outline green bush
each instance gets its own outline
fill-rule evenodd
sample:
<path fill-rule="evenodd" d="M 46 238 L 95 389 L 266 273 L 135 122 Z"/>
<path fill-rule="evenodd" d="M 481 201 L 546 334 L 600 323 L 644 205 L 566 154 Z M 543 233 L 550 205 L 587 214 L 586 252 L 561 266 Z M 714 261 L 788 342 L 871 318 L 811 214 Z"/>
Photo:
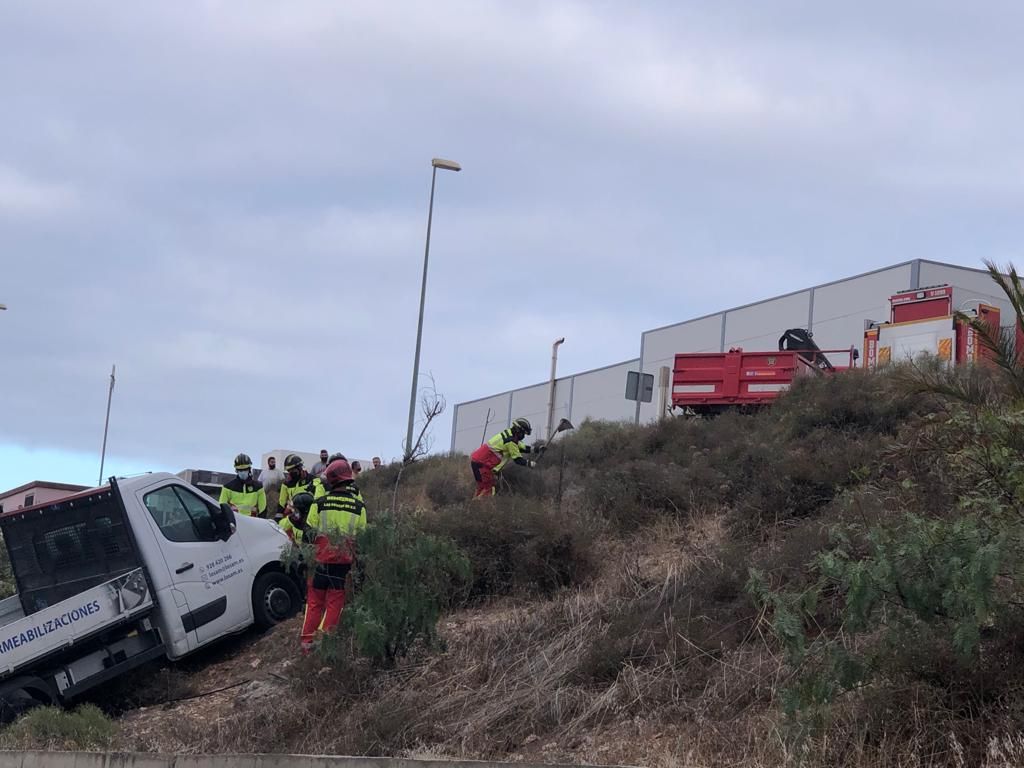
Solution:
<path fill-rule="evenodd" d="M 354 599 L 343 615 L 345 629 L 350 632 L 358 651 L 378 663 L 389 666 L 403 656 L 419 641 L 432 645 L 436 640 L 436 625 L 443 608 L 447 606 L 460 586 L 469 580 L 471 572 L 469 561 L 450 540 L 422 532 L 401 518 L 383 517 L 359 533 L 357 540 L 359 559 L 358 579 Z M 332 651 L 329 643 L 323 651 Z"/>
<path fill-rule="evenodd" d="M 806 735 L 828 723 L 834 701 L 843 693 L 870 683 L 885 690 L 925 685 L 958 716 L 974 720 L 978 710 L 1013 697 L 1024 681 L 1015 658 L 1024 621 L 1023 560 L 1018 543 L 1024 535 L 1024 415 L 1011 411 L 954 406 L 941 418 L 931 418 L 904 429 L 897 445 L 886 456 L 887 472 L 844 499 L 850 506 L 860 505 L 867 515 L 847 514 L 830 526 L 831 544 L 815 553 L 807 546 L 808 568 L 771 573 L 753 568 L 747 587 L 764 611 L 796 674 L 781 698 L 799 735 Z M 972 750 L 982 747 L 975 732 Z"/>
<path fill-rule="evenodd" d="M 473 483 L 468 457 L 457 455 L 453 456 L 432 456 L 404 466 L 400 463 L 394 463 L 361 475 L 358 483 L 371 515 L 375 513 L 389 511 L 400 506 L 416 507 L 428 502 L 434 505 L 452 504 L 472 497 Z M 398 503 L 394 504 L 397 487 Z"/>
<path fill-rule="evenodd" d="M 566 437 L 557 439 L 565 444 L 557 449 L 564 448 L 567 462 L 580 468 L 599 467 L 606 467 L 620 456 L 638 455 L 643 433 L 633 425 L 618 422 L 596 421 L 588 420 L 579 425 L 577 429 Z M 552 452 L 558 444 L 552 445 Z"/>
<path fill-rule="evenodd" d="M 559 513 L 534 500 L 511 496 L 470 502 L 443 508 L 419 522 L 424 529 L 451 539 L 466 553 L 472 565 L 473 578 L 466 595 L 470 600 L 511 593 L 531 593 L 550 594 L 563 587 L 584 582 L 594 573 L 597 563 L 596 549 L 597 531 L 592 521 L 571 513 Z"/>
<path fill-rule="evenodd" d="M 901 386 L 899 377 L 888 373 L 856 369 L 829 376 L 799 379 L 790 391 L 773 406 L 771 413 L 773 420 L 780 422 L 789 435 L 798 438 L 822 428 L 835 432 L 858 432 L 891 436 L 920 406 L 920 402 Z"/>
<path fill-rule="evenodd" d="M 84 704 L 71 712 L 55 707 L 40 707 L 32 710 L 0 732 L 0 747 L 11 749 L 80 750 L 94 750 L 106 748 L 111 744 L 116 732 L 116 725 L 94 704 Z"/>
<path fill-rule="evenodd" d="M 811 516 L 827 508 L 842 490 L 861 482 L 878 461 L 895 434 L 921 410 L 920 401 L 902 393 L 894 376 L 849 370 L 835 375 L 804 379 L 769 409 L 754 414 L 726 413 L 711 419 L 670 418 L 646 427 L 589 421 L 565 440 L 569 482 L 581 487 L 586 505 L 623 530 L 630 530 L 662 516 L 685 517 L 699 511 L 723 507 L 734 509 L 733 523 L 750 532 L 766 525 Z"/>

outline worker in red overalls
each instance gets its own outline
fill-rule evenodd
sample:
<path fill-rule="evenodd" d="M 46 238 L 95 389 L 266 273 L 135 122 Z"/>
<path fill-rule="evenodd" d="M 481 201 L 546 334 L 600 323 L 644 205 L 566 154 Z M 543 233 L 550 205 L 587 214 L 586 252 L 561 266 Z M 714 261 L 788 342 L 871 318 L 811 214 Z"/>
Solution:
<path fill-rule="evenodd" d="M 537 462 L 523 458 L 523 454 L 532 453 L 531 447 L 523 444 L 522 440 L 533 432 L 530 423 L 526 418 L 516 418 L 510 427 L 496 435 L 480 446 L 471 456 L 471 467 L 476 483 L 475 499 L 492 496 L 496 493 L 497 474 L 510 462 L 525 466 L 534 467 Z M 537 452 L 542 453 L 545 447 L 541 446 Z"/>
<path fill-rule="evenodd" d="M 329 464 L 323 475 L 327 493 L 311 502 L 306 519 L 302 541 L 315 543 L 315 560 L 307 586 L 307 606 L 300 637 L 302 651 L 307 654 L 312 648 L 316 631 L 330 632 L 338 625 L 345 603 L 345 581 L 355 559 L 355 535 L 367 526 L 366 507 L 354 483 L 354 477 L 349 463 L 344 459 L 337 459 Z"/>

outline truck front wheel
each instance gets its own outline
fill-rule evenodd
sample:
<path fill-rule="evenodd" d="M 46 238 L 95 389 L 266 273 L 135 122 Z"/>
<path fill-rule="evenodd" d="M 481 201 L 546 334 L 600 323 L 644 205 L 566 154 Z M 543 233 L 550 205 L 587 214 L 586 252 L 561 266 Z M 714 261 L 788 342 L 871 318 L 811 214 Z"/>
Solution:
<path fill-rule="evenodd" d="M 255 624 L 264 629 L 269 628 L 287 619 L 296 613 L 301 603 L 301 597 L 295 583 L 285 574 L 278 571 L 269 571 L 258 576 L 254 582 L 253 593 L 253 608 Z"/>

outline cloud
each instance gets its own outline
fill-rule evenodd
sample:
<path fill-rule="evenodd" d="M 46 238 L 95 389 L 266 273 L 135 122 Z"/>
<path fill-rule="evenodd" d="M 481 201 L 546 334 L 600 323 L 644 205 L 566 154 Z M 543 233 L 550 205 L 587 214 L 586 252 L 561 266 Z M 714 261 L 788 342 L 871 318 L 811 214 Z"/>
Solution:
<path fill-rule="evenodd" d="M 32 217 L 53 215 L 69 210 L 77 201 L 77 195 L 72 186 L 66 184 L 45 182 L 30 177 L 8 166 L 0 165 L 0 216 L 28 216 Z"/>
<path fill-rule="evenodd" d="M 328 445 L 355 455 L 397 455 L 405 429 L 433 156 L 451 156 L 466 170 L 437 176 L 422 359 L 450 403 L 546 379 L 552 339 L 565 335 L 559 370 L 579 370 L 636 357 L 641 330 L 919 256 L 975 265 L 987 254 L 1004 260 L 1021 251 L 1019 42 L 1013 32 L 1024 11 L 1009 3 L 988 14 L 965 4 L 860 5 L 657 2 L 637 6 L 563 1 L 443 0 L 439 2 L 207 2 L 130 6 L 109 2 L 0 5 L 0 81 L 6 116 L 0 124 L 0 300 L 12 307 L 0 320 L 5 377 L 0 427 L 6 444 L 90 454 L 100 440 L 109 366 L 118 364 L 110 450 L 160 466 L 225 466 L 237 452 Z"/>

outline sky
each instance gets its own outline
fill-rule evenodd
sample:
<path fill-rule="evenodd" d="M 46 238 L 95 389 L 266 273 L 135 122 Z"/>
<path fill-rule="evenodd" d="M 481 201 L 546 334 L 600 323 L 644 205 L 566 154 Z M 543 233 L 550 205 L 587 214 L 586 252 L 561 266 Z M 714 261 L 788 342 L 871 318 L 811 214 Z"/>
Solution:
<path fill-rule="evenodd" d="M 235 453 L 328 448 L 358 457 L 401 455 L 408 407 L 433 156 L 455 159 L 465 170 L 437 174 L 421 367 L 450 404 L 434 430 L 437 449 L 447 449 L 454 403 L 547 379 L 551 340 L 564 335 L 559 371 L 583 370 L 635 357 L 642 330 L 918 257 L 978 267 L 984 258 L 1018 262 L 1024 240 L 1024 49 L 1019 44 L 1024 5 L 1014 2 L 740 2 L 388 1 L 218 0 L 147 3 L 10 0 L 0 5 L 0 304 L 0 483 L 0 490 L 32 480 L 96 483 L 111 364 L 117 365 L 105 474 L 190 468 L 229 469 Z"/>

